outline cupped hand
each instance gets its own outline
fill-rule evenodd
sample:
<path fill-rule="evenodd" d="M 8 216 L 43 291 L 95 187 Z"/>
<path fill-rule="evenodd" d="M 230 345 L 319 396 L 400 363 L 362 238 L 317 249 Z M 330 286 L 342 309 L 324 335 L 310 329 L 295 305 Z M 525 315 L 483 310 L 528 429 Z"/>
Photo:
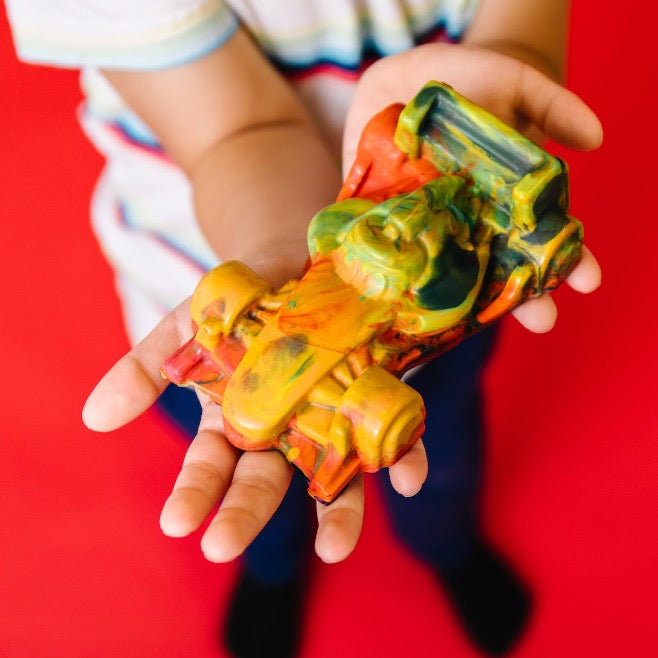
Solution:
<path fill-rule="evenodd" d="M 219 505 L 200 542 L 204 555 L 212 562 L 227 562 L 240 555 L 265 525 L 281 502 L 290 481 L 292 468 L 278 451 L 243 452 L 232 446 L 222 432 L 221 408 L 205 398 L 202 402 L 202 414 L 198 433 L 189 448 L 171 494 L 164 505 L 160 521 L 163 532 L 170 537 L 183 537 L 197 530 Z M 159 374 L 162 362 L 192 335 L 188 300 L 164 318 L 157 327 L 109 370 L 90 395 L 83 410 L 83 420 L 90 429 L 105 432 L 119 428 L 148 409 L 168 384 Z M 356 545 L 361 529 L 364 510 L 363 480 L 359 475 L 338 499 L 329 506 L 317 504 L 318 526 L 315 548 L 319 557 L 330 564 L 345 559 Z M 392 485 L 403 495 L 410 496 L 419 490 L 427 474 L 427 462 L 422 442 L 418 443 L 389 470 Z"/>
<path fill-rule="evenodd" d="M 584 151 L 596 149 L 603 140 L 602 127 L 594 112 L 576 95 L 531 66 L 511 57 L 478 47 L 448 44 L 427 44 L 402 53 L 381 59 L 368 69 L 359 82 L 346 122 L 343 145 L 343 159 L 345 174 L 353 162 L 360 134 L 370 117 L 391 103 L 408 101 L 431 79 L 449 84 L 457 91 L 512 126 L 537 143 L 551 139 L 567 147 Z M 557 309 L 550 295 L 544 294 L 517 307 L 512 313 L 519 322 L 529 330 L 539 333 L 551 330 L 557 318 Z M 581 259 L 565 281 L 569 286 L 579 293 L 592 293 L 601 283 L 601 269 L 588 247 L 583 247 Z"/>

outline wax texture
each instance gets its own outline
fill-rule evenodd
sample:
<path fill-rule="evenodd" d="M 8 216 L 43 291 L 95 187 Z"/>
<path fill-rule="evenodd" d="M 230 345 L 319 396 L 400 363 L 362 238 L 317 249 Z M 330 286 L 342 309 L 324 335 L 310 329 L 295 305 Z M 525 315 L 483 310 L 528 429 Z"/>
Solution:
<path fill-rule="evenodd" d="M 176 384 L 196 388 L 222 406 L 225 432 L 231 443 L 244 450 L 278 449 L 309 478 L 309 494 L 327 504 L 335 499 L 358 472 L 374 472 L 395 463 L 423 434 L 425 409 L 421 395 L 399 379 L 407 370 L 442 353 L 527 300 L 559 286 L 579 259 L 582 242 L 582 224 L 570 216 L 567 165 L 446 85 L 430 81 L 408 105 L 392 104 L 370 120 L 363 132 L 355 161 L 335 202 L 311 219 L 308 231 L 309 261 L 299 278 L 276 290 L 241 262 L 229 261 L 205 274 L 192 297 L 191 318 L 196 334 L 163 364 L 162 374 Z"/>

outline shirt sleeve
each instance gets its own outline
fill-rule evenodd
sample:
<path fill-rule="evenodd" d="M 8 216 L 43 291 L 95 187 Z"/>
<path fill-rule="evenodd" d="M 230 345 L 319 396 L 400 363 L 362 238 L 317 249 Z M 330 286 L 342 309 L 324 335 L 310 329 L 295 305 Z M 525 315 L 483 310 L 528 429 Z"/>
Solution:
<path fill-rule="evenodd" d="M 109 69 L 152 70 L 178 65 L 198 58 L 220 46 L 229 39 L 237 28 L 238 22 L 230 8 L 222 0 L 5 0 L 9 20 L 17 53 L 20 59 L 27 62 L 73 68 L 95 66 Z"/>

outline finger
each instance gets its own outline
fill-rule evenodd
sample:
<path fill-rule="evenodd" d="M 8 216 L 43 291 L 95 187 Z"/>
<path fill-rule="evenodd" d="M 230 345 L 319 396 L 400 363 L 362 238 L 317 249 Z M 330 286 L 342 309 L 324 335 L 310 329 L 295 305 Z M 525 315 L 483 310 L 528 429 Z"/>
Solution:
<path fill-rule="evenodd" d="M 223 563 L 238 557 L 259 533 L 274 513 L 281 502 L 290 482 L 292 470 L 289 464 L 278 451 L 254 451 L 244 453 L 238 461 L 233 478 L 218 512 L 205 532 L 201 542 L 201 547 L 206 558 L 212 562 Z"/>
<path fill-rule="evenodd" d="M 427 477 L 428 469 L 428 465 L 426 453 L 422 441 L 417 441 L 407 453 L 394 464 L 389 467 L 389 475 L 391 483 L 394 489 L 403 496 L 408 497 L 415 495 L 421 488 Z"/>
<path fill-rule="evenodd" d="M 221 432 L 222 427 L 220 406 L 209 402 L 204 408 L 198 433 L 188 450 L 180 473 L 172 491 L 163 508 L 160 519 L 160 526 L 165 535 L 172 537 L 183 537 L 198 529 L 224 495 L 230 484 L 240 452 L 232 446 Z"/>
<path fill-rule="evenodd" d="M 160 322 L 148 335 L 113 366 L 98 383 L 86 401 L 82 414 L 85 425 L 94 431 L 111 431 L 120 427 L 147 410 L 169 383 L 160 375 L 160 368 L 165 359 L 169 356 L 190 336 L 192 331 L 189 319 L 189 300 L 186 300 Z"/>
<path fill-rule="evenodd" d="M 363 475 L 358 475 L 335 501 L 329 505 L 317 504 L 318 527 L 315 544 L 316 554 L 326 563 L 334 563 L 344 560 L 354 549 L 359 538 L 362 526 L 364 509 L 364 494 Z"/>
<path fill-rule="evenodd" d="M 549 294 L 544 294 L 539 297 L 532 298 L 522 304 L 513 310 L 512 314 L 525 328 L 534 333 L 544 333 L 550 331 L 555 324 L 557 317 L 557 307 Z"/>
<path fill-rule="evenodd" d="M 579 262 L 566 279 L 568 285 L 578 292 L 586 294 L 594 291 L 600 286 L 602 278 L 601 268 L 590 250 L 584 245 L 583 245 Z"/>
<path fill-rule="evenodd" d="M 554 82 L 530 66 L 524 65 L 520 68 L 521 77 L 518 105 L 519 111 L 549 137 L 568 147 L 581 150 L 592 150 L 599 147 L 603 139 L 603 132 L 601 124 L 595 113 L 575 94 Z"/>

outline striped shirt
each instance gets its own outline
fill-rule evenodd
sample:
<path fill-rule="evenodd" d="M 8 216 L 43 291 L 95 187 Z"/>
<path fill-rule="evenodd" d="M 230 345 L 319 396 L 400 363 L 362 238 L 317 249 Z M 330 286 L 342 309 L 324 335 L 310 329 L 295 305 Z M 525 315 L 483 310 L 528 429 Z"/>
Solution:
<path fill-rule="evenodd" d="M 431 41 L 457 41 L 471 20 L 478 0 L 230 0 L 111 0 L 5 0 L 18 56 L 25 61 L 80 69 L 85 100 L 79 109 L 80 122 L 86 134 L 107 161 L 92 199 L 92 224 L 102 249 L 115 271 L 129 337 L 134 343 L 146 334 L 163 315 L 191 293 L 201 274 L 219 262 L 196 225 L 190 186 L 182 171 L 171 161 L 147 126 L 128 108 L 98 69 L 155 70 L 194 60 L 226 43 L 240 23 L 252 34 L 272 63 L 289 79 L 314 114 L 328 140 L 339 154 L 341 131 L 354 86 L 363 70 L 374 60 Z"/>

